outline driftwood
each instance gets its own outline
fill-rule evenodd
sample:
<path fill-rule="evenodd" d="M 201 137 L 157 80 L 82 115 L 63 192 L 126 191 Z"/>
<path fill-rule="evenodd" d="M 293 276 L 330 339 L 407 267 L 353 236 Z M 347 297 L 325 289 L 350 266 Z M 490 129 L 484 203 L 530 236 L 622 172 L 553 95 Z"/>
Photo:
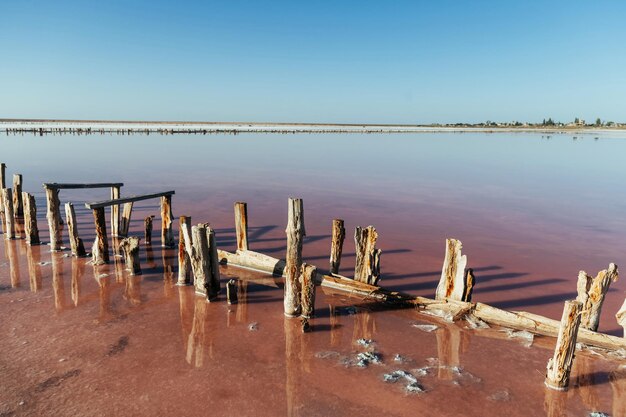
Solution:
<path fill-rule="evenodd" d="M 330 274 L 338 274 L 341 261 L 342 251 L 345 235 L 344 221 L 340 219 L 334 219 L 332 225 L 331 251 L 330 254 Z"/>
<path fill-rule="evenodd" d="M 582 302 L 574 300 L 567 300 L 565 304 L 557 339 L 554 356 L 548 361 L 547 368 L 547 373 L 545 381 L 545 385 L 549 388 L 562 391 L 567 389 L 572 365 L 576 348 L 576 341 L 581 318 Z"/>
<path fill-rule="evenodd" d="M 79 236 L 77 228 L 77 224 L 75 212 L 73 204 L 71 202 L 65 203 L 66 222 L 68 226 L 68 230 L 71 249 L 72 255 L 78 257 L 82 257 L 86 255 L 82 239 Z"/>
<path fill-rule="evenodd" d="M 187 216 L 179 216 L 179 239 L 178 262 L 178 276 L 177 285 L 187 285 L 191 283 L 192 274 L 191 273 L 191 263 L 190 256 L 186 248 L 185 235 L 190 236 L 191 222 L 191 217 Z"/>
<path fill-rule="evenodd" d="M 317 270 L 315 266 L 303 263 L 301 267 L 301 273 L 299 278 L 301 289 L 301 316 L 306 319 L 313 317 L 314 313 L 315 297 L 315 281 Z"/>
<path fill-rule="evenodd" d="M 237 250 L 249 250 L 248 239 L 248 228 L 247 205 L 245 202 L 234 202 L 235 222 L 236 230 Z"/>
<path fill-rule="evenodd" d="M 141 270 L 139 258 L 139 249 L 140 237 L 128 237 L 121 240 L 120 247 L 123 250 L 126 267 L 130 275 L 141 275 Z"/>
<path fill-rule="evenodd" d="M 145 244 L 151 246 L 152 242 L 153 220 L 155 216 L 153 215 L 149 215 L 151 216 L 148 216 L 144 219 L 145 233 L 144 232 L 145 238 Z"/>
<path fill-rule="evenodd" d="M 162 223 L 161 236 L 162 247 L 174 247 L 175 245 L 174 237 L 172 227 L 172 222 L 173 216 L 171 206 L 171 195 L 166 195 L 161 197 L 161 219 Z"/>
<path fill-rule="evenodd" d="M 15 217 L 22 216 L 23 214 L 22 186 L 22 174 L 13 174 L 13 209 Z"/>
<path fill-rule="evenodd" d="M 354 280 L 372 285 L 377 285 L 380 274 L 380 260 L 381 250 L 375 247 L 378 236 L 378 234 L 373 226 L 369 226 L 365 228 L 357 227 L 355 231 L 355 239 L 356 255 Z"/>
<path fill-rule="evenodd" d="M 231 264 L 236 266 L 259 271 L 272 274 L 274 276 L 284 276 L 285 272 L 285 261 L 277 259 L 267 255 L 249 250 L 247 251 L 240 251 L 236 253 L 232 253 L 218 249 L 218 257 L 221 264 Z"/>
<path fill-rule="evenodd" d="M 595 278 L 590 276 L 584 271 L 580 271 L 578 276 L 577 289 L 578 294 L 576 300 L 582 303 L 582 308 L 581 327 L 594 331 L 598 329 L 603 301 L 611 283 L 618 279 L 618 267 L 612 262 L 608 269 L 598 272 Z"/>
<path fill-rule="evenodd" d="M 93 210 L 93 213 L 96 231 L 96 236 L 92 250 L 92 256 L 93 264 L 97 265 L 109 263 L 108 243 L 106 231 L 106 226 L 104 208 L 97 208 Z"/>
<path fill-rule="evenodd" d="M 123 237 L 127 237 L 129 230 L 132 211 L 133 206 L 133 202 L 124 203 L 123 208 L 122 215 L 121 219 L 119 223 L 119 227 L 118 236 Z M 113 205 L 112 208 L 113 209 L 120 206 Z"/>
<path fill-rule="evenodd" d="M 238 302 L 237 291 L 237 287 L 235 279 L 231 279 L 227 282 L 226 286 L 227 298 L 227 303 L 230 305 L 239 303 Z"/>
<path fill-rule="evenodd" d="M 467 261 L 467 256 L 461 254 L 462 245 L 461 241 L 454 239 L 446 239 L 446 248 L 444 261 L 440 281 L 437 287 L 435 298 L 439 300 L 447 299 L 451 299 L 459 301 L 470 301 L 475 279 L 471 269 L 466 269 Z"/>
<path fill-rule="evenodd" d="M 617 321 L 619 325 L 623 327 L 624 331 L 624 337 L 626 340 L 626 300 L 625 298 L 624 302 L 619 310 L 616 314 L 615 316 Z"/>
<path fill-rule="evenodd" d="M 284 295 L 284 314 L 289 317 L 296 317 L 300 315 L 301 307 L 300 303 L 301 293 L 298 279 L 300 270 L 302 263 L 302 251 L 303 239 L 305 235 L 303 204 L 302 199 L 289 198 L 288 203 L 288 220 L 286 229 L 287 241 L 285 278 Z"/>
<path fill-rule="evenodd" d="M 119 236 L 120 218 L 120 211 L 118 205 L 111 206 L 111 233 L 113 237 Z M 111 186 L 111 199 L 120 199 L 120 186 Z"/>
<path fill-rule="evenodd" d="M 13 207 L 12 188 L 2 188 L 2 197 L 4 209 L 5 231 L 4 229 L 5 239 L 11 239 L 15 238 L 15 231 L 14 212 Z"/>
<path fill-rule="evenodd" d="M 24 222 L 26 239 L 29 245 L 37 245 L 41 243 L 40 241 L 38 228 L 37 221 L 37 211 L 35 199 L 33 195 L 26 192 L 22 192 L 22 198 L 24 206 Z"/>
<path fill-rule="evenodd" d="M 62 243 L 60 224 L 61 226 L 60 211 L 60 203 L 58 194 L 59 192 L 57 188 L 51 188 L 45 187 L 47 203 L 47 215 L 46 213 L 50 234 L 50 243 L 51 251 L 59 251 Z"/>

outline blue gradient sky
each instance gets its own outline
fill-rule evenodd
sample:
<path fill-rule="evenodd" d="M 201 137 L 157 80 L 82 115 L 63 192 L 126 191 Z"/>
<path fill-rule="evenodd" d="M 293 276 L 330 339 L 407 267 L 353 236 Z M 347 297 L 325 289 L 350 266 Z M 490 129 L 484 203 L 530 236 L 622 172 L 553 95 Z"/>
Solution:
<path fill-rule="evenodd" d="M 270 2 L 246 1 L 203 2 L 199 1 L 0 1 L 0 117 L 153 119 L 170 120 L 380 122 L 417 123 L 498 120 L 540 120 L 547 116 L 564 121 L 579 118 L 626 121 L 626 1 L 515 2 L 503 1 L 403 1 L 383 2 L 361 1 Z"/>

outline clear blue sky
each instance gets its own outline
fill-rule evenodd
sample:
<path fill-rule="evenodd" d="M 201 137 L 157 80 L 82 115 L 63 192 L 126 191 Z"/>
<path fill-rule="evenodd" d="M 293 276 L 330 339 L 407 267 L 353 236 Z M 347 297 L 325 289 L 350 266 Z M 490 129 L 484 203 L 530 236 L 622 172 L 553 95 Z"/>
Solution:
<path fill-rule="evenodd" d="M 626 121 L 626 1 L 519 1 L 269 1 L 134 1 L 130 0 L 70 1 L 0 0 L 0 117 L 258 121 L 397 122 L 416 123 L 497 120 L 540 120 L 547 116 L 563 121 L 575 118 Z"/>

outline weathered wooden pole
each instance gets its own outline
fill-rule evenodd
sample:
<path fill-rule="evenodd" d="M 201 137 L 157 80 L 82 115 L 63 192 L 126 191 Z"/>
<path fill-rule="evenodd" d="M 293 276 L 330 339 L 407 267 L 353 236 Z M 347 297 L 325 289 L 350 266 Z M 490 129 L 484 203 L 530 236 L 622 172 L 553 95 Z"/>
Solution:
<path fill-rule="evenodd" d="M 6 181 L 5 176 L 6 164 L 4 163 L 0 163 L 0 189 L 2 189 L 6 188 Z"/>
<path fill-rule="evenodd" d="M 40 241 L 38 228 L 36 214 L 37 216 L 37 211 L 36 206 L 35 199 L 33 195 L 26 192 L 22 192 L 22 197 L 24 208 L 24 219 L 25 231 L 26 239 L 29 245 L 37 245 L 41 243 Z"/>
<path fill-rule="evenodd" d="M 210 253 L 208 243 L 207 225 L 199 224 L 192 227 L 192 253 L 190 257 L 194 278 L 194 285 L 196 293 L 206 296 L 208 299 L 212 292 L 210 291 L 211 279 L 211 268 Z"/>
<path fill-rule="evenodd" d="M 582 303 L 581 327 L 594 331 L 598 329 L 603 301 L 611 283 L 618 279 L 618 270 L 617 265 L 611 263 L 607 269 L 598 272 L 595 278 L 591 277 L 583 271 L 579 272 L 577 287 L 577 296 L 576 300 Z"/>
<path fill-rule="evenodd" d="M 229 305 L 236 304 L 238 303 L 237 292 L 237 287 L 235 279 L 231 279 L 227 282 L 226 286 L 227 298 L 227 302 Z"/>
<path fill-rule="evenodd" d="M 13 174 L 13 209 L 15 217 L 22 216 L 23 214 L 22 188 L 22 174 Z"/>
<path fill-rule="evenodd" d="M 111 208 L 111 228 L 112 236 L 115 237 L 119 236 L 120 218 L 120 214 L 119 205 L 112 205 Z M 120 186 L 114 186 L 110 188 L 111 192 L 111 199 L 120 199 Z"/>
<path fill-rule="evenodd" d="M 334 219 L 332 225 L 331 251 L 330 254 L 330 274 L 338 274 L 341 260 L 343 244 L 344 243 L 345 235 L 344 221 L 341 219 Z"/>
<path fill-rule="evenodd" d="M 576 346 L 576 342 L 578 330 L 581 320 L 582 302 L 574 300 L 567 300 L 565 304 L 558 335 L 554 356 L 548 361 L 547 368 L 547 373 L 545 381 L 545 385 L 551 389 L 563 391 L 567 389 Z"/>
<path fill-rule="evenodd" d="M 315 266 L 303 263 L 301 269 L 301 274 L 299 278 L 301 289 L 301 305 L 302 307 L 301 316 L 308 319 L 314 316 L 315 294 L 316 289 L 315 282 L 315 277 L 318 269 Z"/>
<path fill-rule="evenodd" d="M 93 214 L 95 223 L 96 237 L 92 249 L 92 257 L 94 265 L 99 265 L 109 263 L 108 242 L 106 228 L 106 224 L 104 208 L 100 207 L 100 208 L 93 209 Z"/>
<path fill-rule="evenodd" d="M 624 338 L 626 338 L 626 300 L 625 298 L 624 302 L 619 310 L 616 314 L 615 316 L 617 321 L 619 325 L 623 327 L 624 331 Z"/>
<path fill-rule="evenodd" d="M 154 215 L 151 215 L 146 217 L 144 221 L 145 231 L 145 244 L 147 245 L 151 245 L 152 243 L 151 238 L 152 240 L 153 223 Z"/>
<path fill-rule="evenodd" d="M 191 222 L 191 217 L 187 216 L 179 216 L 179 239 L 178 262 L 178 278 L 177 285 L 187 285 L 191 283 L 192 274 L 191 271 L 191 262 L 190 257 L 187 251 L 187 247 L 185 241 L 185 235 L 190 236 Z"/>
<path fill-rule="evenodd" d="M 141 275 L 141 270 L 139 258 L 139 247 L 140 237 L 128 237 L 121 240 L 120 247 L 124 254 L 126 268 L 129 272 L 130 275 Z"/>
<path fill-rule="evenodd" d="M 50 234 L 50 243 L 51 251 L 59 251 L 62 243 L 61 235 L 59 211 L 60 209 L 60 203 L 58 195 L 59 191 L 58 189 L 54 188 L 45 187 L 47 204 L 47 215 L 46 213 Z"/>
<path fill-rule="evenodd" d="M 2 188 L 2 197 L 4 208 L 5 232 L 4 230 L 5 239 L 12 239 L 15 237 L 15 233 L 14 214 L 13 207 L 12 188 Z"/>
<path fill-rule="evenodd" d="M 475 281 L 473 270 L 466 269 L 467 261 L 467 256 L 461 254 L 462 246 L 461 240 L 453 239 L 446 239 L 446 248 L 444 261 L 440 280 L 436 290 L 435 299 L 440 300 L 451 299 L 459 301 L 470 301 L 472 291 Z"/>
<path fill-rule="evenodd" d="M 288 220 L 286 230 L 287 242 L 284 293 L 284 314 L 289 317 L 296 317 L 300 315 L 301 309 L 301 292 L 298 279 L 302 262 L 302 251 L 303 239 L 306 234 L 304 222 L 303 203 L 302 199 L 294 198 L 289 198 L 288 203 Z"/>
<path fill-rule="evenodd" d="M 209 299 L 217 298 L 218 295 L 221 290 L 220 279 L 219 261 L 216 240 L 215 235 L 215 231 L 211 228 L 207 226 L 206 230 L 207 236 L 207 240 L 209 248 L 210 264 L 211 273 L 210 278 L 211 282 L 209 295 Z"/>
<path fill-rule="evenodd" d="M 237 251 L 249 250 L 248 239 L 248 228 L 247 205 L 245 202 L 234 202 L 235 222 L 236 229 Z"/>
<path fill-rule="evenodd" d="M 117 236 L 123 237 L 127 237 L 129 230 L 132 211 L 133 206 L 133 202 L 128 202 L 123 205 L 123 210 L 121 219 L 119 223 L 119 227 L 118 231 Z M 115 205 L 111 208 L 120 207 Z"/>
<path fill-rule="evenodd" d="M 162 223 L 161 238 L 162 246 L 167 247 L 174 247 L 175 245 L 174 237 L 172 227 L 172 220 L 173 216 L 171 206 L 171 195 L 161 197 L 161 217 Z"/>
<path fill-rule="evenodd" d="M 66 222 L 68 226 L 68 231 L 72 255 L 78 257 L 82 257 L 86 255 L 82 239 L 79 237 L 77 225 L 76 216 L 73 204 L 71 202 L 65 203 Z"/>
<path fill-rule="evenodd" d="M 373 226 L 369 226 L 365 228 L 357 227 L 355 231 L 355 236 L 356 256 L 354 280 L 372 285 L 377 285 L 380 275 L 380 262 L 381 250 L 375 247 L 378 236 L 378 234 Z"/>

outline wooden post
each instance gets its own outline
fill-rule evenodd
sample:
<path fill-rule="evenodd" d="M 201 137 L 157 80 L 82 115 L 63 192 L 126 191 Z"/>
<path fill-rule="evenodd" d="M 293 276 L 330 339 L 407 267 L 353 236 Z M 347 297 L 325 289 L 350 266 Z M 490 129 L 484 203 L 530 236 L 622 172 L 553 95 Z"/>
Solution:
<path fill-rule="evenodd" d="M 207 226 L 203 224 L 199 224 L 192 227 L 192 250 L 191 263 L 194 276 L 194 285 L 196 293 L 209 297 L 211 293 L 210 289 L 211 281 L 211 269 L 210 254 L 208 244 Z"/>
<path fill-rule="evenodd" d="M 60 203 L 58 195 L 58 189 L 46 187 L 47 211 L 46 215 L 50 233 L 50 241 L 51 251 L 58 251 L 62 243 L 60 225 L 59 211 L 60 209 Z"/>
<path fill-rule="evenodd" d="M 315 284 L 315 278 L 317 270 L 315 266 L 303 263 L 301 269 L 301 274 L 299 278 L 301 289 L 301 305 L 302 307 L 301 316 L 307 319 L 314 316 L 315 294 L 316 289 Z"/>
<path fill-rule="evenodd" d="M 554 356 L 548 361 L 547 368 L 547 373 L 545 381 L 545 385 L 551 389 L 562 391 L 566 390 L 569 384 L 569 378 L 576 348 L 576 342 L 578 330 L 581 320 L 582 303 L 575 300 L 567 300 L 565 304 L 556 344 Z"/>
<path fill-rule="evenodd" d="M 41 243 L 39 237 L 38 227 L 36 218 L 37 212 L 36 206 L 35 199 L 33 195 L 26 192 L 22 192 L 22 197 L 24 208 L 24 221 L 26 238 L 29 245 L 37 245 Z"/>
<path fill-rule="evenodd" d="M 618 279 L 618 267 L 612 262 L 607 270 L 599 271 L 595 278 L 591 277 L 584 271 L 580 271 L 578 276 L 577 289 L 578 294 L 576 300 L 582 303 L 582 308 L 581 327 L 594 331 L 598 329 L 603 301 L 611 283 Z"/>
<path fill-rule="evenodd" d="M 231 279 L 227 282 L 226 286 L 227 296 L 227 301 L 228 305 L 237 304 L 238 300 L 237 295 L 237 288 L 235 279 Z"/>
<path fill-rule="evenodd" d="M 215 236 L 215 231 L 211 228 L 207 226 L 206 228 L 207 238 L 210 260 L 210 267 L 211 271 L 210 276 L 211 285 L 210 286 L 209 299 L 213 299 L 217 297 L 221 289 L 220 280 L 219 260 L 218 255 L 217 246 Z"/>
<path fill-rule="evenodd" d="M 153 228 L 153 220 L 155 216 L 151 215 L 146 217 L 144 221 L 145 229 L 145 244 L 147 245 L 151 245 L 152 234 Z"/>
<path fill-rule="evenodd" d="M 617 321 L 619 325 L 623 327 L 624 331 L 624 338 L 626 338 L 626 298 L 620 309 L 616 314 L 615 316 Z"/>
<path fill-rule="evenodd" d="M 331 251 L 330 256 L 330 274 L 338 274 L 340 265 L 343 245 L 345 237 L 345 233 L 344 222 L 342 219 L 334 219 L 332 225 Z"/>
<path fill-rule="evenodd" d="M 191 261 L 187 249 L 185 241 L 185 235 L 190 236 L 191 222 L 191 217 L 187 216 L 179 216 L 179 240 L 178 263 L 178 280 L 177 285 L 187 285 L 191 283 Z"/>
<path fill-rule="evenodd" d="M 171 206 L 171 195 L 161 197 L 161 217 L 162 223 L 161 238 L 162 246 L 167 247 L 174 247 L 175 243 L 172 228 L 172 218 L 173 218 Z"/>
<path fill-rule="evenodd" d="M 287 241 L 284 294 L 284 314 L 289 317 L 296 317 L 300 315 L 301 307 L 300 303 L 301 299 L 301 295 L 298 279 L 302 262 L 302 251 L 303 239 L 306 234 L 305 229 L 304 222 L 303 203 L 302 199 L 289 198 L 288 203 L 288 220 L 286 229 Z"/>
<path fill-rule="evenodd" d="M 4 208 L 5 232 L 5 239 L 11 239 L 15 238 L 15 234 L 14 213 L 13 207 L 12 188 L 3 188 L 2 191 L 2 197 Z"/>
<path fill-rule="evenodd" d="M 122 217 L 119 224 L 118 236 L 123 237 L 127 237 L 129 229 L 133 204 L 133 202 L 128 202 L 123 205 L 123 210 Z M 111 208 L 120 207 L 115 205 Z"/>
<path fill-rule="evenodd" d="M 119 205 L 112 205 L 111 208 L 111 228 L 112 236 L 115 237 L 119 236 L 120 218 L 120 214 Z M 114 186 L 110 188 L 111 192 L 111 199 L 120 199 L 120 186 Z"/>
<path fill-rule="evenodd" d="M 237 250 L 240 251 L 249 250 L 248 241 L 248 228 L 247 205 L 245 202 L 234 202 L 235 222 L 236 230 Z"/>
<path fill-rule="evenodd" d="M 0 189 L 2 189 L 6 188 L 6 181 L 5 176 L 6 164 L 4 163 L 0 163 Z"/>
<path fill-rule="evenodd" d="M 471 295 L 475 279 L 472 269 L 466 269 L 467 261 L 467 256 L 461 254 L 462 246 L 461 240 L 453 239 L 446 239 L 446 248 L 444 261 L 440 280 L 436 292 L 435 299 L 440 300 L 451 299 L 459 301 L 470 301 Z"/>
<path fill-rule="evenodd" d="M 372 225 L 365 228 L 356 227 L 355 234 L 356 258 L 354 280 L 372 285 L 377 285 L 380 275 L 380 260 L 381 250 L 375 247 L 378 235 L 375 228 Z"/>
<path fill-rule="evenodd" d="M 93 265 L 99 265 L 109 263 L 108 242 L 106 231 L 106 224 L 104 208 L 97 208 L 93 210 L 96 232 L 96 236 L 92 250 Z"/>
<path fill-rule="evenodd" d="M 65 204 L 66 222 L 68 226 L 68 231 L 72 255 L 78 257 L 82 257 L 86 255 L 82 239 L 79 238 L 77 227 L 76 217 L 74 208 L 73 203 L 69 202 Z"/>
<path fill-rule="evenodd" d="M 13 207 L 14 215 L 16 218 L 23 215 L 22 187 L 22 174 L 13 174 Z"/>
<path fill-rule="evenodd" d="M 120 248 L 123 250 L 126 268 L 129 271 L 130 275 L 141 275 L 141 270 L 139 258 L 139 247 L 140 237 L 128 237 L 121 240 L 120 244 Z"/>

